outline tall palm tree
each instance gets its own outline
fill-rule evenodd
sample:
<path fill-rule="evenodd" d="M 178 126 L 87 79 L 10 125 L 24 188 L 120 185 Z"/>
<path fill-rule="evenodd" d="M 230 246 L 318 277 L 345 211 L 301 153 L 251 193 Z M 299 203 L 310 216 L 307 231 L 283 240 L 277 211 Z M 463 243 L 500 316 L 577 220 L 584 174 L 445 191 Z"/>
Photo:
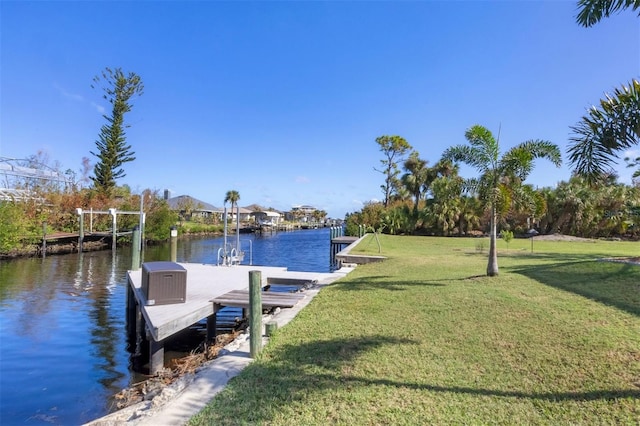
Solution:
<path fill-rule="evenodd" d="M 236 205 L 240 198 L 239 192 L 235 190 L 231 190 L 227 192 L 225 196 L 224 202 L 225 206 L 227 202 L 231 202 L 231 209 L 233 213 L 234 208 Z"/>
<path fill-rule="evenodd" d="M 474 125 L 465 132 L 465 137 L 470 145 L 459 145 L 451 147 L 445 151 L 442 158 L 468 164 L 476 168 L 480 174 L 480 178 L 468 180 L 467 187 L 474 189 L 490 211 L 490 245 L 487 275 L 492 276 L 499 275 L 496 246 L 496 224 L 500 206 L 504 203 L 505 187 L 521 185 L 533 168 L 533 160 L 537 158 L 544 158 L 548 159 L 557 166 L 561 166 L 561 153 L 557 146 L 548 141 L 536 140 L 526 141 L 512 148 L 500 158 L 499 144 L 490 131 L 481 125 Z"/>
<path fill-rule="evenodd" d="M 570 145 L 568 150 L 569 160 L 577 174 L 586 177 L 590 183 L 601 177 L 612 173 L 611 165 L 616 163 L 618 153 L 640 143 L 640 80 L 633 79 L 629 84 L 615 89 L 612 95 L 607 94 L 604 99 L 600 100 L 600 107 L 592 107 L 579 123 L 571 128 L 574 134 L 570 139 Z"/>
<path fill-rule="evenodd" d="M 231 202 L 231 211 L 233 212 L 236 205 L 240 198 L 239 192 L 235 190 L 228 190 L 225 196 L 224 202 L 225 206 L 227 202 Z M 240 248 L 239 245 L 239 210 L 236 214 L 236 228 L 237 248 L 238 252 Z M 227 221 L 225 217 L 225 231 L 227 226 Z M 225 241 L 225 251 L 226 249 L 226 239 Z M 226 231 L 225 236 L 226 238 Z"/>

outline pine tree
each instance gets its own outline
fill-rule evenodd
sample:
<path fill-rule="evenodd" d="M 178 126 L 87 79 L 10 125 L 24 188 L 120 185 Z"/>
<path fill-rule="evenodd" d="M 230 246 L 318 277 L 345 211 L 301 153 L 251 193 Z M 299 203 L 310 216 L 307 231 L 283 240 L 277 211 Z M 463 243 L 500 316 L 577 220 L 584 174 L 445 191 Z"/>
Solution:
<path fill-rule="evenodd" d="M 98 140 L 96 141 L 97 153 L 91 150 L 91 154 L 97 157 L 99 161 L 94 165 L 94 174 L 91 178 L 96 189 L 110 196 L 116 185 L 116 179 L 126 176 L 122 164 L 135 160 L 135 154 L 126 142 L 125 128 L 130 127 L 124 124 L 124 115 L 131 110 L 130 100 L 134 96 L 143 94 L 144 87 L 140 77 L 132 72 L 125 75 L 121 68 L 111 69 L 107 67 L 100 76 L 96 76 L 93 80 L 95 84 L 90 85 L 93 89 L 101 83 L 104 97 L 112 106 L 111 116 L 103 115 L 107 122 L 101 128 Z"/>

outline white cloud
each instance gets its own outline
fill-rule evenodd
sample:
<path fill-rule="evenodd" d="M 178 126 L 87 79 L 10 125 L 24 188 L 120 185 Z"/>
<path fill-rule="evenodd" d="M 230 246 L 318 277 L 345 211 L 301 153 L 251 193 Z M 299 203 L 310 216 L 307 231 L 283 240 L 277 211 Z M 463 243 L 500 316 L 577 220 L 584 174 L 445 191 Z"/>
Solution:
<path fill-rule="evenodd" d="M 103 106 L 99 105 L 92 101 L 90 104 L 91 104 L 91 106 L 95 108 L 100 114 L 104 114 L 105 113 L 105 109 Z"/>
<path fill-rule="evenodd" d="M 66 90 L 60 86 L 60 85 L 55 82 L 54 83 L 54 88 L 64 97 L 73 100 L 81 102 L 84 100 L 83 96 L 76 94 L 71 93 Z"/>
<path fill-rule="evenodd" d="M 307 177 L 303 176 L 298 176 L 295 178 L 295 182 L 297 183 L 301 183 L 305 184 L 310 182 L 310 181 Z"/>
<path fill-rule="evenodd" d="M 83 96 L 78 94 L 72 93 L 68 91 L 64 88 L 60 86 L 57 82 L 54 82 L 53 85 L 56 90 L 65 98 L 78 102 L 86 102 Z M 92 101 L 88 102 L 98 113 L 103 114 L 105 113 L 106 109 L 102 106 Z"/>

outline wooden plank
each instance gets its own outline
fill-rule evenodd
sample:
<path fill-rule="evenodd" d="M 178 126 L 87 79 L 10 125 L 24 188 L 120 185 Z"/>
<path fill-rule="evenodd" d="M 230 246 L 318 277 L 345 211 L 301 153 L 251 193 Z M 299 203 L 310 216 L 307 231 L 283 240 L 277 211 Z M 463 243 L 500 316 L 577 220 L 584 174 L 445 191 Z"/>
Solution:
<path fill-rule="evenodd" d="M 262 292 L 261 295 L 263 308 L 283 307 L 288 308 L 295 306 L 299 301 L 306 297 L 306 295 L 299 293 L 286 293 Z M 215 304 L 223 306 L 248 307 L 249 303 L 249 292 L 244 290 L 233 290 L 225 294 L 210 300 Z"/>

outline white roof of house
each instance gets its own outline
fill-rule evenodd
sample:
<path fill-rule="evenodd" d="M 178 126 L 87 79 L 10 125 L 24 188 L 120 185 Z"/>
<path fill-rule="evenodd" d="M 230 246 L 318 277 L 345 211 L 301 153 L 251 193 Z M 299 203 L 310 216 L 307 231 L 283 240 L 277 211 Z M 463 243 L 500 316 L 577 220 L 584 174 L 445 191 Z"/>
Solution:
<path fill-rule="evenodd" d="M 254 212 L 254 214 L 260 215 L 264 215 L 268 217 L 280 217 L 281 215 L 282 214 L 277 212 L 271 211 L 260 211 L 258 212 Z"/>

